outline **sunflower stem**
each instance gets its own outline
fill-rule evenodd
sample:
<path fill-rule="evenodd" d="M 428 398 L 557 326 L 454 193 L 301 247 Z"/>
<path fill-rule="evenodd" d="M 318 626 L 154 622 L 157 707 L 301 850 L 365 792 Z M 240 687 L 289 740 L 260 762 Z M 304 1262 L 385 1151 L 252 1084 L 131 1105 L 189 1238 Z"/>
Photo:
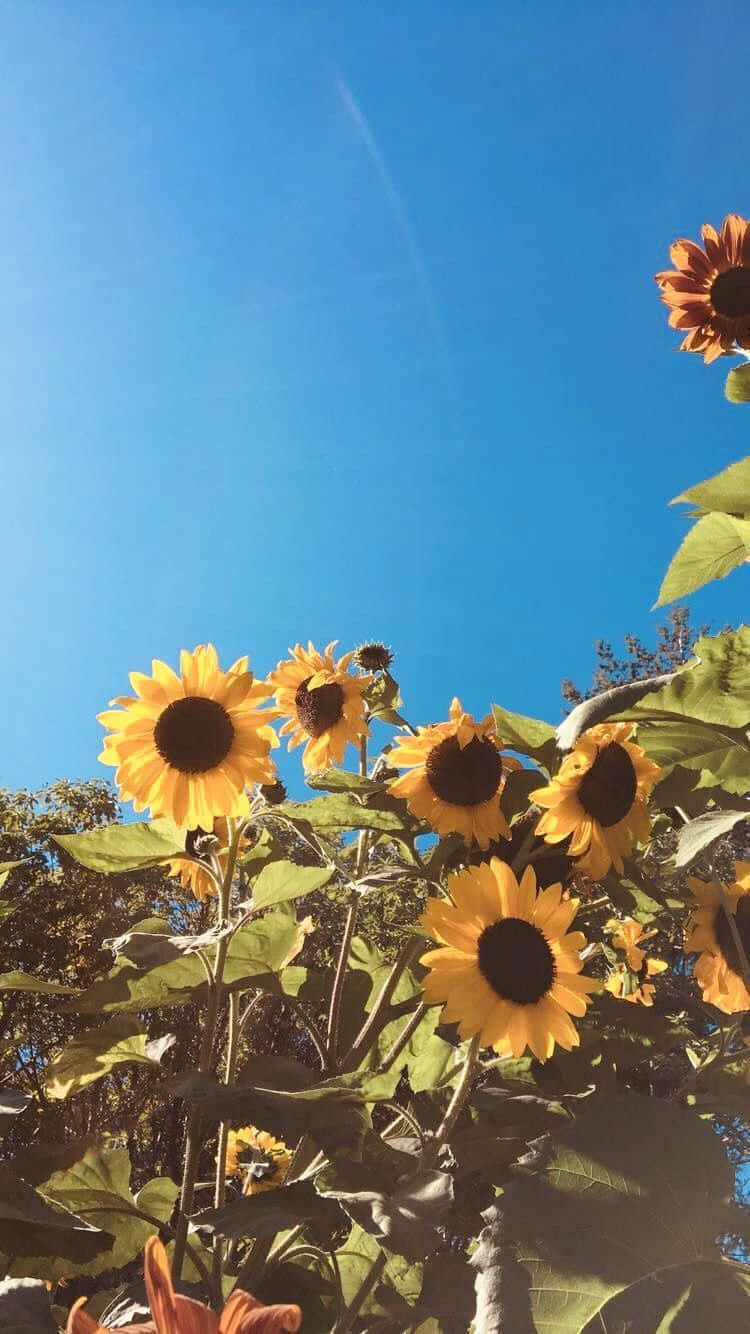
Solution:
<path fill-rule="evenodd" d="M 358 895 L 356 889 L 352 888 L 331 995 L 328 1019 L 327 1036 L 328 1061 L 335 1070 L 336 1064 L 341 1007 L 346 976 L 346 972 L 358 915 Z M 357 849 L 355 868 L 355 881 L 361 874 L 366 860 L 368 840 L 368 831 L 360 830 Z M 367 777 L 367 736 L 360 738 L 359 755 L 359 776 Z"/>
<path fill-rule="evenodd" d="M 344 1069 L 356 1069 L 373 1040 L 377 1037 L 387 1021 L 386 1012 L 397 985 L 403 973 L 424 945 L 422 938 L 414 935 L 406 941 L 393 964 L 374 1003 L 366 1021 L 341 1064 Z"/>
<path fill-rule="evenodd" d="M 186 1146 L 178 1214 L 175 1232 L 175 1245 L 172 1268 L 173 1277 L 176 1282 L 181 1278 L 187 1240 L 188 1220 L 192 1207 L 202 1141 L 201 1124 L 202 1118 L 199 1108 L 194 1106 L 189 1113 L 186 1131 Z M 198 1068 L 199 1073 L 206 1074 L 211 1072 L 214 1041 L 221 1002 L 223 998 L 223 973 L 230 941 L 228 934 L 222 934 L 217 945 L 213 971 L 213 988 L 209 990 Z M 226 870 L 218 898 L 217 926 L 222 927 L 228 921 L 232 883 L 240 844 L 246 822 L 239 819 L 234 829 L 232 819 L 227 819 L 231 834 L 228 850 Z"/>
<path fill-rule="evenodd" d="M 717 877 L 717 883 L 719 890 L 723 910 L 726 917 L 737 952 L 745 987 L 750 993 L 750 964 L 736 921 L 736 915 L 732 913 L 724 885 L 721 879 Z"/>
<path fill-rule="evenodd" d="M 224 1078 L 224 1084 L 229 1085 L 234 1081 L 239 1047 L 240 1028 L 239 1019 L 239 994 L 235 992 L 230 995 L 228 1032 Z M 222 1121 L 219 1129 L 214 1196 L 214 1207 L 218 1209 L 224 1205 L 226 1196 L 226 1166 L 229 1130 L 229 1121 Z M 221 1281 L 224 1259 L 224 1243 L 222 1238 L 216 1234 L 213 1243 L 212 1281 L 213 1297 L 217 1310 L 221 1309 L 223 1298 Z"/>
<path fill-rule="evenodd" d="M 428 1143 L 422 1156 L 422 1168 L 431 1167 L 436 1160 L 442 1147 L 447 1142 L 470 1091 L 478 1065 L 480 1048 L 480 1035 L 476 1034 L 470 1041 L 463 1071 L 442 1121 L 438 1129 Z"/>
<path fill-rule="evenodd" d="M 344 1334 L 352 1329 L 361 1308 L 366 1299 L 377 1283 L 385 1267 L 387 1259 L 385 1252 L 381 1250 L 368 1273 L 363 1280 L 349 1304 L 343 1311 L 332 1328 L 331 1334 Z"/>
<path fill-rule="evenodd" d="M 427 1012 L 428 1007 L 424 1004 L 420 1004 L 409 1019 L 396 1040 L 386 1054 L 376 1072 L 378 1074 L 386 1073 L 390 1068 L 409 1042 L 420 1022 Z"/>

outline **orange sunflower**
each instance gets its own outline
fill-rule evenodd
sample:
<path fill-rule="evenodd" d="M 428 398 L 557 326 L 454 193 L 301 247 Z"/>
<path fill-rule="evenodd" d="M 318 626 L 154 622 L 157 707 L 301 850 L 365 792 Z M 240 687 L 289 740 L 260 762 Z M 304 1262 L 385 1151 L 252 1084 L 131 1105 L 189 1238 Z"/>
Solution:
<path fill-rule="evenodd" d="M 628 854 L 635 840 L 646 841 L 650 835 L 650 821 L 647 808 L 647 796 L 662 771 L 631 738 L 634 731 L 633 723 L 604 723 L 590 728 L 582 734 L 550 783 L 530 793 L 530 799 L 546 809 L 537 826 L 537 833 L 550 843 L 559 843 L 570 837 L 567 853 L 578 858 L 578 867 L 599 880 L 613 864 L 620 874 L 623 870 L 623 856 Z"/>
<path fill-rule="evenodd" d="M 662 290 L 662 300 L 670 309 L 669 323 L 673 328 L 688 332 L 680 349 L 703 353 L 705 362 L 711 363 L 724 352 L 731 352 L 735 346 L 750 348 L 750 223 L 739 215 L 731 214 L 725 218 L 720 233 L 707 223 L 702 228 L 703 248 L 688 239 L 679 239 L 672 244 L 669 254 L 676 268 L 658 273 L 655 278 Z"/>
<path fill-rule="evenodd" d="M 419 728 L 416 736 L 399 737 L 388 757 L 388 765 L 409 770 L 389 784 L 388 791 L 393 795 L 405 799 L 410 810 L 416 817 L 426 820 L 438 834 L 460 833 L 469 844 L 474 840 L 485 850 L 493 839 L 512 837 L 500 804 L 500 797 L 509 773 L 521 767 L 518 761 L 504 753 L 490 714 L 479 723 L 463 711 L 459 698 L 453 698 L 448 722 Z"/>
<path fill-rule="evenodd" d="M 612 946 L 625 953 L 626 963 L 617 965 L 606 979 L 605 988 L 617 998 L 649 1007 L 653 1005 L 655 987 L 648 979 L 665 971 L 668 966 L 666 962 L 648 957 L 638 942 L 643 942 L 656 934 L 656 929 L 646 932 L 642 924 L 629 917 L 622 922 L 613 921 L 608 924 L 612 932 Z"/>
<path fill-rule="evenodd" d="M 750 993 L 743 977 L 739 952 L 722 904 L 719 885 L 715 882 L 706 882 L 687 876 L 687 883 L 699 905 L 690 915 L 685 951 L 701 953 L 695 965 L 694 976 L 702 990 L 703 999 L 729 1015 L 750 1009 Z M 750 862 L 735 862 L 735 884 L 724 887 L 729 909 L 734 918 L 746 957 L 750 958 Z"/>
<path fill-rule="evenodd" d="M 110 702 L 115 707 L 98 715 L 98 720 L 109 729 L 100 761 L 116 767 L 115 779 L 123 801 L 132 800 L 136 811 L 150 807 L 154 817 L 167 817 L 183 828 L 212 830 L 215 817 L 248 815 L 249 804 L 244 785 L 255 782 L 271 783 L 276 773 L 268 751 L 279 742 L 265 715 L 255 707 L 272 693 L 265 683 L 254 681 L 246 656 L 237 660 L 226 673 L 219 668 L 215 647 L 199 645 L 192 653 L 182 650 L 180 676 L 160 660 L 153 661 L 151 677 L 134 671 L 129 677 L 136 697 L 120 697 Z"/>
<path fill-rule="evenodd" d="M 337 641 L 332 641 L 321 655 L 310 641 L 306 650 L 300 643 L 290 650 L 291 658 L 281 661 L 268 678 L 269 687 L 274 693 L 278 709 L 273 716 L 285 716 L 287 720 L 280 730 L 280 735 L 290 735 L 289 750 L 306 742 L 303 758 L 304 772 L 317 772 L 342 761 L 348 743 L 358 746 L 361 739 L 368 736 L 363 696 L 373 679 L 370 675 L 354 675 L 347 670 L 355 654 L 351 652 L 334 661 L 333 652 Z"/>
<path fill-rule="evenodd" d="M 267 1306 L 247 1292 L 239 1290 L 231 1294 L 219 1316 L 203 1304 L 191 1298 L 175 1293 L 163 1244 L 155 1235 L 146 1244 L 144 1262 L 145 1284 L 152 1320 L 122 1327 L 123 1334 L 130 1330 L 135 1334 L 284 1334 L 300 1330 L 302 1315 L 299 1306 L 289 1304 Z M 86 1297 L 76 1300 L 69 1314 L 65 1334 L 107 1334 L 107 1330 L 85 1311 Z"/>

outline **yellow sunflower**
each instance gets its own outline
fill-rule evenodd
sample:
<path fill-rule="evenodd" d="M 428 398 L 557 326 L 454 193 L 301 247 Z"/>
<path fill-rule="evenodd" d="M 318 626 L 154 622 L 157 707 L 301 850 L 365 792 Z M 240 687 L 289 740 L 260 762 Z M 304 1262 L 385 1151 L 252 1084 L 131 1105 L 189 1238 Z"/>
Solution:
<path fill-rule="evenodd" d="M 411 812 L 429 823 L 438 834 L 460 833 L 469 844 L 474 840 L 485 850 L 494 839 L 511 837 L 510 829 L 500 806 L 500 797 L 509 772 L 521 767 L 518 761 L 503 753 L 491 715 L 478 722 L 463 710 L 459 699 L 454 697 L 450 709 L 450 721 L 419 728 L 417 736 L 399 737 L 388 757 L 388 765 L 409 770 L 389 784 L 388 791 L 393 795 L 405 799 Z"/>
<path fill-rule="evenodd" d="M 558 843 L 570 837 L 567 853 L 578 858 L 578 866 L 596 879 L 603 877 L 612 865 L 622 874 L 624 856 L 631 850 L 634 840 L 646 841 L 650 832 L 650 820 L 647 809 L 648 794 L 662 771 L 657 765 L 648 760 L 643 750 L 630 739 L 634 731 L 634 723 L 606 723 L 592 727 L 583 733 L 549 785 L 530 792 L 530 800 L 547 809 L 537 825 L 537 831 L 548 843 Z"/>
<path fill-rule="evenodd" d="M 495 857 L 491 862 L 459 872 L 447 880 L 452 902 L 431 898 L 420 920 L 423 927 L 441 946 L 423 955 L 420 962 L 430 970 L 422 983 L 426 1004 L 444 1003 L 443 1021 L 458 1023 L 461 1036 L 466 1038 L 479 1034 L 482 1046 L 492 1046 L 499 1054 L 520 1057 L 528 1047 L 541 1062 L 552 1055 L 556 1042 L 568 1051 L 579 1044 L 579 1037 L 569 1015 L 583 1016 L 599 981 L 581 975 L 584 937 L 579 931 L 566 934 L 579 905 L 578 899 L 563 899 L 559 883 L 538 893 L 534 868 L 527 865 L 519 883 L 509 866 Z"/>
<path fill-rule="evenodd" d="M 280 730 L 280 735 L 290 735 L 289 750 L 306 742 L 303 758 L 304 772 L 317 772 L 342 761 L 348 743 L 358 746 L 362 738 L 369 736 L 363 697 L 373 678 L 369 675 L 354 675 L 347 670 L 354 656 L 351 652 L 334 661 L 333 650 L 337 641 L 332 641 L 321 655 L 310 642 L 306 650 L 300 643 L 290 650 L 291 658 L 281 661 L 267 679 L 279 707 L 274 716 L 285 716 L 287 720 Z"/>
<path fill-rule="evenodd" d="M 212 829 L 215 816 L 245 816 L 250 809 L 244 785 L 254 782 L 273 783 L 276 773 L 268 751 L 279 743 L 267 717 L 255 707 L 272 693 L 265 683 L 254 681 L 246 656 L 237 660 L 226 673 L 219 668 L 215 647 L 199 645 L 192 653 L 182 650 L 180 676 L 160 660 L 153 661 L 151 677 L 134 671 L 129 677 L 137 697 L 120 697 L 110 702 L 115 707 L 98 715 L 98 720 L 109 729 L 100 761 L 116 767 L 115 779 L 123 801 L 132 800 L 136 811 L 150 807 L 154 817 L 170 817 L 181 827 Z"/>
<path fill-rule="evenodd" d="M 668 966 L 666 962 L 648 957 L 639 944 L 655 935 L 656 929 L 646 932 L 641 924 L 634 919 L 628 918 L 621 922 L 613 921 L 608 924 L 612 932 L 612 943 L 614 948 L 625 953 L 626 963 L 617 965 L 610 973 L 605 982 L 605 987 L 616 998 L 652 1007 L 655 988 L 647 979 L 665 971 Z M 633 985 L 633 974 L 638 984 Z"/>
<path fill-rule="evenodd" d="M 249 1125 L 229 1132 L 226 1165 L 226 1177 L 240 1175 L 244 1177 L 243 1193 L 251 1195 L 273 1189 L 284 1183 L 293 1155 L 284 1142 L 276 1139 L 269 1132 L 258 1130 L 255 1126 Z"/>
<path fill-rule="evenodd" d="M 704 354 L 705 363 L 711 363 L 724 352 L 730 352 L 737 346 L 750 349 L 750 222 L 736 213 L 725 217 L 720 233 L 707 223 L 702 228 L 703 248 L 688 239 L 679 239 L 670 247 L 670 256 L 676 269 L 660 272 L 654 277 L 662 290 L 662 300 L 670 309 L 669 323 L 672 327 L 687 332 L 680 349 Z"/>
<path fill-rule="evenodd" d="M 695 965 L 694 975 L 702 990 L 703 999 L 727 1014 L 738 1013 L 750 1009 L 750 992 L 743 979 L 739 953 L 722 905 L 719 885 L 715 882 L 706 882 L 687 876 L 687 882 L 699 904 L 689 918 L 685 950 L 701 954 Z M 725 894 L 747 957 L 750 957 L 750 862 L 735 862 L 735 884 L 725 887 Z"/>
<path fill-rule="evenodd" d="M 186 851 L 190 852 L 191 856 L 176 858 L 169 863 L 168 874 L 179 879 L 183 887 L 191 890 L 199 900 L 204 901 L 217 892 L 215 883 L 207 868 L 206 864 L 201 862 L 201 858 L 206 855 L 201 842 L 207 839 L 206 831 L 202 829 L 189 830 L 186 836 Z M 224 817 L 219 817 L 213 824 L 213 840 L 208 850 L 217 860 L 222 877 L 227 873 L 229 834 L 228 820 Z M 240 840 L 240 848 L 246 847 L 249 840 L 244 837 Z"/>

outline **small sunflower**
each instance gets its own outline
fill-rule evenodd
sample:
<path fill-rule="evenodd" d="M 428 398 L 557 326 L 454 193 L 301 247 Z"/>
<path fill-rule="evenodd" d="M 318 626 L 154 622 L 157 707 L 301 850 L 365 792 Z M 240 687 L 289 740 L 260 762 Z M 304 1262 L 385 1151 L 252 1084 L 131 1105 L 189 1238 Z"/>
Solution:
<path fill-rule="evenodd" d="M 375 642 L 368 642 L 358 647 L 354 655 L 354 659 L 358 667 L 367 672 L 388 671 L 393 661 L 393 653 L 388 647 L 381 643 Z"/>
<path fill-rule="evenodd" d="M 459 699 L 454 697 L 450 709 L 450 721 L 419 728 L 417 736 L 399 737 L 387 760 L 395 767 L 409 770 L 387 786 L 391 794 L 404 799 L 415 816 L 426 820 L 438 834 L 460 833 L 469 844 L 474 840 L 485 850 L 494 839 L 511 837 L 509 826 L 500 806 L 500 797 L 509 772 L 521 767 L 518 761 L 503 753 L 491 715 L 478 722 L 463 710 Z"/>
<path fill-rule="evenodd" d="M 280 735 L 290 734 L 289 750 L 306 742 L 303 758 L 305 772 L 316 772 L 342 760 L 348 743 L 358 746 L 361 739 L 368 736 L 363 697 L 372 679 L 369 675 L 354 675 L 347 670 L 355 654 L 348 653 L 335 662 L 332 652 L 337 641 L 332 641 L 321 655 L 310 642 L 306 650 L 300 643 L 290 650 L 291 658 L 281 661 L 267 679 L 278 706 L 277 716 L 285 716 L 288 720 L 280 730 Z"/>
<path fill-rule="evenodd" d="M 656 929 L 646 932 L 641 924 L 629 917 L 622 922 L 613 921 L 608 924 L 612 932 L 612 946 L 625 953 L 626 963 L 617 965 L 605 980 L 605 988 L 616 998 L 652 1007 L 655 988 L 647 979 L 662 973 L 668 966 L 666 962 L 648 957 L 639 944 L 655 935 Z"/>
<path fill-rule="evenodd" d="M 186 851 L 192 855 L 171 860 L 168 867 L 168 875 L 179 879 L 184 888 L 191 890 L 199 900 L 203 901 L 216 893 L 216 885 L 205 864 L 201 864 L 201 858 L 210 853 L 217 858 L 219 870 L 223 876 L 226 872 L 228 860 L 229 826 L 225 816 L 214 821 L 212 833 L 208 834 L 202 829 L 190 830 L 186 837 Z M 243 837 L 240 842 L 240 847 L 246 847 L 249 841 Z"/>
<path fill-rule="evenodd" d="M 549 843 L 558 843 L 569 837 L 568 853 L 578 859 L 578 866 L 596 879 L 601 879 L 612 865 L 622 874 L 622 858 L 629 853 L 634 840 L 645 841 L 651 831 L 646 799 L 661 771 L 630 738 L 634 731 L 634 723 L 605 723 L 593 727 L 584 732 L 549 784 L 530 793 L 530 800 L 547 809 L 537 825 L 537 831 Z"/>
<path fill-rule="evenodd" d="M 100 761 L 117 767 L 115 777 L 122 801 L 132 800 L 136 811 L 150 807 L 154 817 L 168 817 L 181 827 L 211 829 L 217 816 L 244 816 L 250 809 L 244 785 L 255 782 L 273 782 L 276 773 L 268 751 L 279 743 L 267 717 L 255 707 L 272 693 L 266 684 L 254 681 L 246 656 L 237 660 L 226 673 L 219 668 L 215 647 L 199 645 L 192 653 L 182 650 L 180 676 L 160 660 L 153 661 L 151 677 L 134 671 L 129 677 L 137 697 L 120 697 L 110 702 L 115 707 L 98 715 L 98 720 L 109 729 Z"/>
<path fill-rule="evenodd" d="M 541 1062 L 552 1055 L 556 1042 L 567 1051 L 579 1045 L 579 1037 L 569 1015 L 583 1016 L 599 981 L 581 975 L 584 937 L 580 932 L 567 933 L 580 901 L 562 898 L 562 886 L 553 885 L 538 893 L 533 866 L 526 867 L 519 884 L 509 866 L 497 859 L 458 873 L 447 879 L 451 902 L 430 898 L 420 924 L 441 946 L 423 955 L 420 962 L 430 970 L 422 983 L 426 1004 L 444 1003 L 442 1019 L 458 1023 L 462 1038 L 479 1034 L 482 1046 L 492 1046 L 499 1054 L 520 1057 L 528 1047 Z"/>
<path fill-rule="evenodd" d="M 226 1165 L 226 1177 L 240 1175 L 244 1177 L 243 1193 L 250 1195 L 274 1189 L 284 1183 L 293 1155 L 284 1142 L 276 1139 L 269 1132 L 258 1130 L 254 1125 L 249 1125 L 229 1132 Z"/>
<path fill-rule="evenodd" d="M 688 922 L 688 935 L 685 945 L 686 951 L 701 953 L 695 965 L 694 975 L 702 990 L 703 999 L 729 1015 L 750 1009 L 750 994 L 743 978 L 739 953 L 722 905 L 719 885 L 715 882 L 706 882 L 687 876 L 687 882 L 698 902 Z M 735 862 L 735 884 L 724 887 L 729 908 L 734 917 L 746 957 L 750 957 L 750 862 Z"/>
<path fill-rule="evenodd" d="M 680 349 L 704 354 L 705 363 L 709 363 L 738 345 L 744 348 L 750 347 L 750 223 L 739 215 L 731 214 L 725 218 L 720 233 L 707 223 L 702 228 L 703 248 L 687 239 L 679 239 L 670 247 L 670 256 L 676 269 L 658 273 L 654 278 L 662 290 L 662 301 L 670 307 L 669 323 L 673 328 L 688 332 Z"/>

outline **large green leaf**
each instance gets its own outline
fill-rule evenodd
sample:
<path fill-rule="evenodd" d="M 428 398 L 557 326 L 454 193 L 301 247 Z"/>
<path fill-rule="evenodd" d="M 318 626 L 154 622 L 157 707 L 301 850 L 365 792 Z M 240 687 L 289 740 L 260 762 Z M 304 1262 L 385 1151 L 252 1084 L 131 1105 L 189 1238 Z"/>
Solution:
<path fill-rule="evenodd" d="M 340 1163 L 327 1171 L 316 1184 L 323 1195 L 339 1202 L 352 1219 L 391 1251 L 413 1261 L 422 1259 L 439 1247 L 441 1238 L 436 1230 L 443 1222 L 453 1200 L 452 1180 L 448 1173 L 435 1170 L 424 1170 L 395 1183 L 382 1181 L 369 1163 Z"/>
<path fill-rule="evenodd" d="M 365 799 L 374 795 L 382 793 L 384 788 L 383 782 L 346 770 L 333 767 L 321 773 L 308 775 L 306 781 L 310 788 L 334 793 L 341 792 L 353 793 Z"/>
<path fill-rule="evenodd" d="M 302 803 L 288 802 L 275 808 L 277 813 L 293 821 L 306 823 L 313 828 L 324 832 L 351 829 L 368 829 L 387 832 L 413 831 L 418 825 L 408 812 L 404 803 L 385 797 L 381 798 L 382 806 L 364 805 L 354 797 L 343 793 L 335 793 Z"/>
<path fill-rule="evenodd" d="M 601 1099 L 550 1139 L 540 1142 L 536 1154 L 525 1161 L 525 1173 L 505 1189 L 501 1208 L 492 1207 L 473 1262 L 478 1271 L 476 1327 L 489 1334 L 512 1329 L 517 1334 L 538 1330 L 550 1334 L 579 1334 L 599 1314 L 602 1328 L 608 1328 L 607 1305 L 617 1294 L 633 1292 L 634 1310 L 638 1310 L 637 1288 L 645 1280 L 671 1274 L 679 1266 L 722 1262 L 716 1239 L 731 1228 L 732 1169 L 716 1135 L 699 1118 L 664 1100 L 632 1096 Z M 634 1329 L 654 1328 L 636 1317 Z"/>
<path fill-rule="evenodd" d="M 53 1099 L 63 1099 L 70 1096 L 110 1073 L 113 1069 L 124 1064 L 142 1064 L 156 1067 L 166 1048 L 175 1041 L 172 1035 L 167 1042 L 162 1038 L 150 1044 L 147 1032 L 137 1020 L 127 1015 L 116 1015 L 101 1027 L 78 1034 L 47 1067 L 45 1083 L 47 1096 Z"/>
<path fill-rule="evenodd" d="M 89 1150 L 81 1161 L 69 1168 L 55 1173 L 43 1184 L 45 1194 L 74 1211 L 82 1219 L 112 1234 L 114 1241 L 110 1248 L 85 1265 L 77 1266 L 77 1273 L 95 1275 L 110 1269 L 121 1267 L 140 1255 L 147 1240 L 156 1230 L 155 1224 L 145 1219 L 130 1190 L 130 1162 L 126 1149 L 119 1148 L 109 1151 Z M 62 1265 L 55 1267 L 49 1276 L 59 1277 L 70 1271 Z"/>
<path fill-rule="evenodd" d="M 87 1220 L 35 1190 L 18 1176 L 10 1165 L 0 1163 L 0 1250 L 6 1257 L 5 1265 L 8 1276 L 42 1277 L 69 1273 L 72 1268 L 79 1272 L 83 1263 L 96 1263 L 91 1257 L 106 1254 L 113 1237 L 99 1221 Z"/>
<path fill-rule="evenodd" d="M 711 512 L 700 517 L 687 532 L 669 566 L 661 586 L 655 607 L 659 607 L 686 596 L 710 581 L 722 578 L 739 565 L 750 559 L 750 520 L 719 512 Z"/>
<path fill-rule="evenodd" d="M 61 995 L 74 996 L 79 994 L 77 989 L 66 985 L 37 978 L 19 971 L 14 971 L 0 974 L 0 991 L 18 991 L 52 995 Z"/>
<path fill-rule="evenodd" d="M 185 847 L 185 834 L 171 820 L 161 819 L 151 822 L 136 822 L 108 826 L 85 833 L 55 836 L 55 841 L 81 864 L 89 869 L 106 873 L 117 873 L 151 866 L 183 854 Z"/>
<path fill-rule="evenodd" d="M 720 511 L 741 516 L 750 515 L 750 455 L 725 469 L 713 477 L 689 488 L 669 503 L 674 504 L 683 502 L 697 505 L 704 511 Z"/>
<path fill-rule="evenodd" d="M 649 718 L 655 713 L 676 715 L 734 729 L 747 728 L 750 724 L 750 626 L 742 625 L 737 630 L 725 632 L 716 636 L 702 636 L 694 646 L 695 659 L 687 668 L 674 675 L 670 682 L 634 706 L 631 711 L 635 717 Z"/>
<path fill-rule="evenodd" d="M 350 1302 L 380 1255 L 382 1249 L 375 1237 L 368 1234 L 356 1224 L 346 1241 L 335 1253 L 345 1304 Z M 414 1306 L 420 1294 L 423 1276 L 423 1267 L 421 1263 L 412 1262 L 401 1256 L 390 1255 L 383 1270 L 381 1282 L 384 1288 L 392 1287 L 409 1306 Z M 378 1299 L 379 1288 L 366 1299 L 361 1308 L 362 1314 L 383 1313 L 384 1308 Z"/>
<path fill-rule="evenodd" d="M 544 767 L 548 772 L 555 767 L 559 758 L 557 754 L 554 728 L 546 722 L 514 713 L 494 704 L 492 708 L 498 736 L 506 746 L 532 759 Z"/>
<path fill-rule="evenodd" d="M 689 865 L 691 861 L 703 851 L 734 828 L 737 824 L 750 819 L 750 809 L 733 811 L 729 810 L 709 811 L 685 824 L 678 832 L 675 865 L 679 868 Z"/>
<path fill-rule="evenodd" d="M 311 1181 L 298 1181 L 265 1192 L 241 1197 L 218 1209 L 209 1209 L 194 1215 L 191 1221 L 196 1228 L 204 1229 L 213 1234 L 233 1239 L 273 1237 L 278 1231 L 294 1227 L 304 1220 L 330 1217 L 332 1210 L 317 1192 Z"/>
<path fill-rule="evenodd" d="M 300 866 L 290 861 L 276 861 L 263 867 L 253 884 L 252 899 L 254 907 L 258 910 L 284 902 L 296 899 L 317 890 L 329 881 L 333 873 L 333 869 Z"/>

